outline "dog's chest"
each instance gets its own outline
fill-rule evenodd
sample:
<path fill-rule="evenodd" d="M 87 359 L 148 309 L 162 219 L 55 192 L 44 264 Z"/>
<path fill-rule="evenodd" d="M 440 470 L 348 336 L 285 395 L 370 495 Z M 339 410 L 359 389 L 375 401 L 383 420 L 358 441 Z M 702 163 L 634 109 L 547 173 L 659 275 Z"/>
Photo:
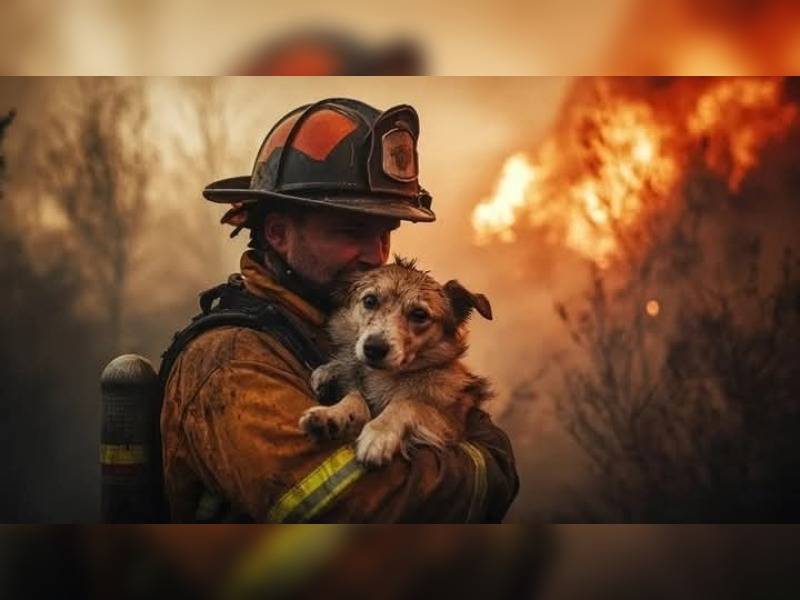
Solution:
<path fill-rule="evenodd" d="M 360 391 L 369 405 L 373 417 L 380 413 L 391 400 L 396 393 L 398 384 L 395 378 L 384 371 L 363 369 L 358 371 L 357 378 L 357 384 Z"/>

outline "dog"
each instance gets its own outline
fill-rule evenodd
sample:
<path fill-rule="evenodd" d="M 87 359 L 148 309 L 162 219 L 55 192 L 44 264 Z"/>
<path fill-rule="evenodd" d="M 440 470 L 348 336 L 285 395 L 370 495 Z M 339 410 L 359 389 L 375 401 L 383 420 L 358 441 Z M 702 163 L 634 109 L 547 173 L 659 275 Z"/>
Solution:
<path fill-rule="evenodd" d="M 426 272 L 417 268 L 414 261 L 395 257 L 395 262 L 359 275 L 346 282 L 337 295 L 338 305 L 327 325 L 335 349 L 332 360 L 312 371 L 311 387 L 323 404 L 332 397 L 342 399 L 329 406 L 316 406 L 305 411 L 299 422 L 300 428 L 315 439 L 356 439 L 356 459 L 368 466 L 380 466 L 390 462 L 399 450 L 406 459 L 414 446 L 425 445 L 442 448 L 463 438 L 467 412 L 492 396 L 488 380 L 470 372 L 460 360 L 466 352 L 467 323 L 473 309 L 486 319 L 492 320 L 491 306 L 485 295 L 471 293 L 455 279 L 441 285 Z"/>

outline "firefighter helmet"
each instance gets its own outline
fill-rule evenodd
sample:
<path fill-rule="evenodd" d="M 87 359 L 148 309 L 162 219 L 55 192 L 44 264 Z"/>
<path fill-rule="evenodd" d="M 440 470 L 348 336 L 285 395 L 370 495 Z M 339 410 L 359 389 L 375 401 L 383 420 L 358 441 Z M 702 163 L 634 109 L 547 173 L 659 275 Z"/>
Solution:
<path fill-rule="evenodd" d="M 243 226 L 252 226 L 245 217 L 249 207 L 264 203 L 275 206 L 290 204 L 327 207 L 412 221 L 428 222 L 436 220 L 431 208 L 431 196 L 419 185 L 417 143 L 419 132 L 419 121 L 416 111 L 410 105 L 399 105 L 382 112 L 360 101 L 340 98 L 332 98 L 299 107 L 286 115 L 269 131 L 257 155 L 251 175 L 223 179 L 208 185 L 202 194 L 210 201 L 235 204 L 222 221 Z"/>

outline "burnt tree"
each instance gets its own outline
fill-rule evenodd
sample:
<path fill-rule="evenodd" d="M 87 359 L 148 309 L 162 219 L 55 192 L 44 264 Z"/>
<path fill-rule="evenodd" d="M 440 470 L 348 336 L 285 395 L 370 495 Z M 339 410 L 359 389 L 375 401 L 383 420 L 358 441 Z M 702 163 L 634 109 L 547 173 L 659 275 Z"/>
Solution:
<path fill-rule="evenodd" d="M 107 78 L 93 78 L 75 81 L 75 93 L 65 99 L 65 107 L 52 117 L 42 144 L 41 185 L 45 194 L 59 210 L 73 238 L 72 250 L 84 269 L 84 280 L 107 323 L 110 354 L 121 351 L 126 287 L 132 263 L 134 246 L 146 214 L 153 155 L 147 146 L 146 129 L 148 114 L 143 88 L 140 82 Z"/>

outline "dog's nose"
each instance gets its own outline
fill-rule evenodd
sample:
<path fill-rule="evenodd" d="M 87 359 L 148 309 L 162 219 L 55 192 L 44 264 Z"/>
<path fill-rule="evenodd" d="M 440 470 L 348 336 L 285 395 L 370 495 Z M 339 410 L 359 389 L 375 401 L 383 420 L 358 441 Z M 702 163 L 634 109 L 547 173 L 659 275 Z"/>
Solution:
<path fill-rule="evenodd" d="M 365 357 L 372 362 L 377 362 L 383 360 L 389 352 L 389 344 L 383 339 L 376 336 L 370 336 L 365 341 L 363 348 Z"/>

